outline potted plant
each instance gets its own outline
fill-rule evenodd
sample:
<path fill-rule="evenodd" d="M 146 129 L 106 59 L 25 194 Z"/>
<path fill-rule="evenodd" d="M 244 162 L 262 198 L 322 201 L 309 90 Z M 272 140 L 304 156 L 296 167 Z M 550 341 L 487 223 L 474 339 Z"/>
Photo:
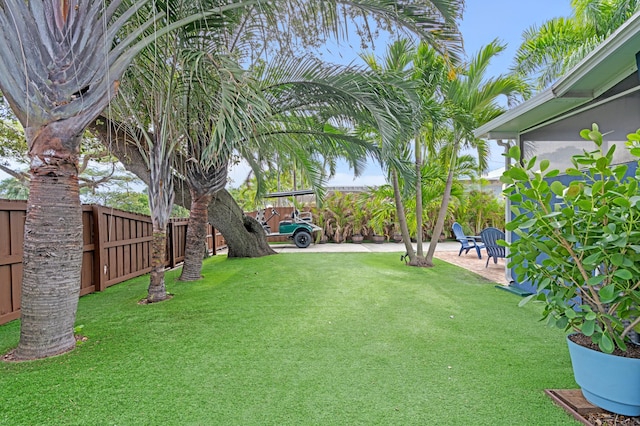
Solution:
<path fill-rule="evenodd" d="M 400 243 L 402 242 L 402 234 L 401 232 L 399 223 L 395 222 L 394 225 L 392 237 L 395 243 Z"/>
<path fill-rule="evenodd" d="M 369 222 L 369 227 L 374 235 L 371 236 L 373 243 L 381 244 L 385 242 L 386 237 L 385 232 L 385 228 L 384 223 L 379 220 L 379 218 L 373 217 Z"/>
<path fill-rule="evenodd" d="M 638 174 L 628 177 L 628 165 L 613 165 L 614 145 L 604 153 L 602 135 L 595 124 L 592 129 L 583 130 L 580 136 L 595 143 L 596 149 L 573 157 L 573 167 L 566 170 L 567 177 L 557 181 L 559 170 L 549 170 L 549 161 L 532 159 L 505 172 L 501 180 L 510 186 L 504 191 L 513 204 L 513 218 L 505 227 L 514 233 L 513 242 L 503 244 L 510 248 L 510 265 L 520 282 L 529 281 L 537 287 L 538 292 L 522 301 L 536 300 L 543 303 L 543 318 L 553 325 L 572 332 L 567 338 L 576 380 L 587 400 L 609 411 L 630 416 L 640 416 L 640 348 L 636 333 L 640 328 L 640 178 Z M 640 132 L 628 136 L 631 155 L 640 157 Z M 519 163 L 521 150 L 514 146 L 507 155 Z"/>
<path fill-rule="evenodd" d="M 366 212 L 363 208 L 362 203 L 356 196 L 355 204 L 352 211 L 352 217 L 351 217 L 353 226 L 351 239 L 353 243 L 359 244 L 363 242 L 364 238 L 363 233 L 366 230 L 364 225 L 367 219 L 366 216 Z"/>

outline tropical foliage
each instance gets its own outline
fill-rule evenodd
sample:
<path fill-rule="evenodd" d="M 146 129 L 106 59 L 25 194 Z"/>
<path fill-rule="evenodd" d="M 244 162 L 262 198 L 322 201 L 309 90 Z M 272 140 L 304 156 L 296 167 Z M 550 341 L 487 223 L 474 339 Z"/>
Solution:
<path fill-rule="evenodd" d="M 241 2 L 212 2 L 194 4 L 194 14 L 174 16 L 181 5 L 178 1 L 165 3 L 114 1 L 105 8 L 102 1 L 81 0 L 73 4 L 62 0 L 44 2 L 38 1 L 6 0 L 0 7 L 0 51 L 0 90 L 25 130 L 31 168 L 29 206 L 26 220 L 25 265 L 22 294 L 22 334 L 15 356 L 21 359 L 45 357 L 72 349 L 75 345 L 73 330 L 79 285 L 82 251 L 79 189 L 77 183 L 79 150 L 84 129 L 108 106 L 116 94 L 125 71 L 135 56 L 153 43 L 156 48 L 147 50 L 147 59 L 161 58 L 155 65 L 177 70 L 179 45 L 171 44 L 180 40 L 162 38 L 168 32 L 191 25 L 200 35 L 212 28 L 252 28 L 247 33 L 264 37 L 256 25 L 268 21 L 276 30 L 296 26 L 309 34 L 345 34 L 346 22 L 342 17 L 364 16 L 365 26 L 368 14 L 377 14 L 380 25 L 402 23 L 405 29 L 428 41 L 454 58 L 460 38 L 455 24 L 461 2 L 444 0 L 404 3 L 380 1 L 337 2 L 333 1 Z M 149 188 L 151 208 L 158 233 L 162 234 L 162 221 L 168 216 L 173 199 L 171 153 L 180 139 L 166 116 L 157 115 L 147 122 L 139 116 L 133 119 L 146 134 L 141 139 L 153 183 Z M 154 107 L 170 110 L 171 106 L 167 101 L 176 92 L 173 75 L 147 73 L 141 76 L 163 95 L 153 91 L 142 94 L 159 101 Z M 220 45 L 218 36 L 231 43 L 254 43 L 258 38 L 248 38 L 235 31 L 213 33 L 211 47 L 215 51 Z M 164 289 L 156 279 L 158 298 L 163 298 Z M 51 228 L 51 216 L 64 219 Z M 311 17 L 312 26 L 300 25 Z M 244 14 L 232 13 L 243 8 Z M 263 46 L 270 48 L 265 37 Z"/>
<path fill-rule="evenodd" d="M 323 229 L 316 242 L 325 241 L 340 243 L 350 241 L 354 235 L 360 235 L 369 240 L 375 235 L 382 236 L 389 241 L 400 232 L 393 189 L 389 184 L 376 187 L 371 187 L 362 192 L 348 192 L 332 191 L 324 200 L 322 206 L 318 207 L 310 203 L 304 206 L 312 211 L 315 224 Z M 504 204 L 500 198 L 491 192 L 473 189 L 469 190 L 468 185 L 457 179 L 452 189 L 452 202 L 446 218 L 447 230 L 456 220 L 471 234 L 477 234 L 481 230 L 490 226 L 504 229 Z M 444 177 L 426 178 L 423 193 L 423 222 L 422 233 L 425 238 L 430 238 L 440 205 L 441 193 L 437 188 L 444 187 Z M 415 224 L 415 197 L 408 196 L 404 201 L 407 207 L 408 223 Z M 410 241 L 415 241 L 418 231 L 414 226 L 409 229 Z M 445 231 L 439 238 L 450 238 L 449 232 Z"/>
<path fill-rule="evenodd" d="M 572 0 L 573 16 L 555 18 L 544 23 L 540 26 L 532 26 L 523 33 L 524 40 L 517 51 L 514 62 L 513 70 L 517 73 L 532 80 L 536 89 L 540 90 L 548 86 L 565 73 L 582 59 L 608 36 L 619 27 L 639 9 L 640 3 L 636 0 Z"/>

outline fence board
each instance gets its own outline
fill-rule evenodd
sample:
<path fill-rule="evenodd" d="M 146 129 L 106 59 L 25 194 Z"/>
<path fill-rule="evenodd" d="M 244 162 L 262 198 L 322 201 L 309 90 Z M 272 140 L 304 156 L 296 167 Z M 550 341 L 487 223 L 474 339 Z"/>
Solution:
<path fill-rule="evenodd" d="M 0 239 L 0 256 L 9 256 L 11 253 L 11 236 L 12 236 L 10 224 L 11 224 L 10 217 L 10 212 L 6 211 L 0 211 L 0 235 L 9 237 Z"/>
<path fill-rule="evenodd" d="M 114 248 L 115 253 L 116 265 L 115 271 L 116 273 L 116 277 L 124 276 L 124 265 L 125 259 L 123 258 L 124 252 L 124 244 L 120 244 Z M 115 217 L 114 225 L 116 241 L 124 241 L 123 231 L 124 223 L 124 218 L 116 216 Z M 114 216 L 112 213 L 111 217 L 113 218 Z"/>
<path fill-rule="evenodd" d="M 9 313 L 13 312 L 12 294 L 12 290 L 11 285 L 12 281 L 11 270 L 11 266 L 5 265 L 7 266 L 0 266 L 0 317 Z"/>
<path fill-rule="evenodd" d="M 95 291 L 96 287 L 96 282 L 94 269 L 95 269 L 94 259 L 96 248 L 94 237 L 95 238 L 93 221 L 94 219 L 92 206 L 86 205 L 82 207 L 83 211 L 82 215 L 83 223 L 83 254 L 81 276 L 81 282 L 80 295 L 84 295 Z"/>
<path fill-rule="evenodd" d="M 126 244 L 128 245 L 123 246 L 123 275 L 127 275 L 132 272 L 131 255 L 131 244 Z M 123 240 L 130 240 L 130 235 L 131 221 L 127 221 L 127 223 L 123 225 Z"/>
<path fill-rule="evenodd" d="M 12 276 L 11 278 L 12 282 L 12 303 L 14 311 L 19 313 L 19 309 L 21 300 L 21 288 L 23 267 L 23 263 L 19 263 L 12 266 L 11 270 Z M 16 285 L 15 283 L 20 283 L 20 285 Z"/>
<path fill-rule="evenodd" d="M 0 324 L 10 321 L 19 317 L 19 308 L 21 292 L 22 276 L 23 241 L 24 226 L 26 214 L 26 201 L 10 201 L 0 200 L 0 320 Z"/>

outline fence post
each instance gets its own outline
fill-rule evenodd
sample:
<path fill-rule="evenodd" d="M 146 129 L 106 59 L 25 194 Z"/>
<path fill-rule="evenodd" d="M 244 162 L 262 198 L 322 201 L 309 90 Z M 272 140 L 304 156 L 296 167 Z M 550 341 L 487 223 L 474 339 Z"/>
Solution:
<path fill-rule="evenodd" d="M 212 255 L 216 255 L 217 250 L 216 243 L 216 234 L 217 230 L 209 223 L 208 224 L 208 229 L 211 239 L 211 251 Z"/>
<path fill-rule="evenodd" d="M 105 288 L 106 277 L 108 272 L 108 268 L 104 259 L 105 259 L 104 238 L 107 234 L 102 212 L 102 207 L 94 205 L 92 207 L 92 211 L 94 222 L 94 240 L 95 244 L 94 261 L 94 268 L 96 291 L 103 291 Z"/>
<path fill-rule="evenodd" d="M 176 251 L 177 251 L 175 246 L 176 242 L 175 233 L 176 235 L 175 224 L 173 221 L 170 221 L 168 225 L 168 230 L 167 234 L 169 250 L 169 265 L 171 269 L 175 268 L 176 264 Z"/>

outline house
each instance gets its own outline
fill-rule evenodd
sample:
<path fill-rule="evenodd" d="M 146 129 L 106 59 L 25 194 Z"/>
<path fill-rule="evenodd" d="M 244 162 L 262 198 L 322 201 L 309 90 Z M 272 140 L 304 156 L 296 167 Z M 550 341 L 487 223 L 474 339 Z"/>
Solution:
<path fill-rule="evenodd" d="M 519 145 L 525 161 L 536 155 L 538 161 L 545 159 L 550 161 L 551 167 L 563 170 L 569 166 L 571 157 L 586 148 L 592 149 L 593 145 L 579 137 L 580 131 L 597 123 L 609 144 L 620 145 L 615 158 L 616 163 L 630 163 L 630 173 L 635 173 L 636 164 L 623 147 L 627 139 L 626 135 L 640 130 L 640 77 L 638 69 L 640 58 L 640 12 L 634 15 L 614 33 L 564 76 L 547 89 L 476 130 L 475 137 L 497 140 L 502 146 L 508 141 Z M 528 284 L 513 282 L 514 286 L 526 291 L 534 291 Z M 507 279 L 513 283 L 511 272 L 507 270 Z M 565 175 L 557 179 L 569 179 Z M 507 232 L 507 241 L 512 237 Z"/>

